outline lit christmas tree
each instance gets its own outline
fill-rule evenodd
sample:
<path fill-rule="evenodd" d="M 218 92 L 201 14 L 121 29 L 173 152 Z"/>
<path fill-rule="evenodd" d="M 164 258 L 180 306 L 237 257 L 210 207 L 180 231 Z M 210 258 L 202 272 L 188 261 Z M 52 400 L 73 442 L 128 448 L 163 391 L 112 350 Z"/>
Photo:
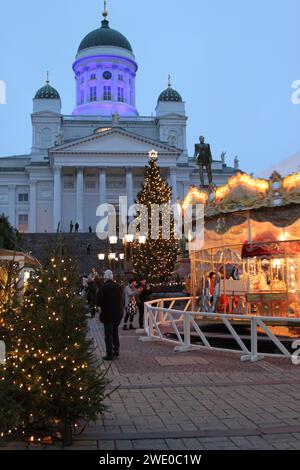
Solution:
<path fill-rule="evenodd" d="M 106 386 L 108 382 L 94 356 L 92 341 L 87 339 L 87 322 L 84 310 L 84 301 L 79 297 L 77 289 L 79 277 L 74 259 L 70 256 L 63 255 L 60 247 L 36 274 L 35 278 L 30 282 L 25 293 L 18 288 L 18 266 L 13 263 L 3 276 L 0 286 L 0 339 L 5 341 L 7 349 L 7 360 L 5 366 L 0 369 L 0 404 L 5 403 L 9 392 L 11 397 L 8 403 L 10 409 L 0 411 L 0 432 L 6 435 L 18 427 L 24 433 L 35 436 L 38 423 L 38 429 L 60 429 L 65 445 L 72 442 L 71 425 L 80 421 L 94 421 L 105 409 L 104 402 Z"/>
<path fill-rule="evenodd" d="M 108 382 L 105 377 L 106 372 L 102 372 L 100 366 L 94 357 L 92 341 L 87 339 L 87 322 L 84 309 L 84 301 L 78 294 L 78 287 L 79 275 L 74 259 L 66 254 L 62 257 L 62 250 L 58 249 L 50 258 L 31 285 L 32 292 L 25 304 L 25 314 L 28 318 L 35 319 L 32 331 L 30 346 L 34 348 L 34 354 L 36 361 L 33 372 L 34 380 L 34 385 L 38 387 L 39 395 L 39 407 L 47 421 L 58 421 L 61 425 L 65 443 L 71 443 L 71 425 L 81 420 L 90 421 L 96 420 L 99 414 L 106 410 L 103 401 L 105 397 L 105 389 Z"/>
<path fill-rule="evenodd" d="M 24 426 L 26 420 L 25 397 L 24 389 L 17 384 L 23 381 L 15 379 L 17 375 L 19 379 L 23 374 L 21 364 L 21 355 L 19 353 L 22 342 L 23 333 L 22 322 L 22 308 L 20 292 L 18 284 L 19 272 L 19 268 L 18 264 L 11 261 L 0 261 L 0 340 L 5 342 L 6 350 L 6 361 L 5 366 L 0 366 L 0 436 L 2 437 L 10 434 L 20 427 Z"/>
<path fill-rule="evenodd" d="M 143 220 L 147 215 L 142 215 L 143 224 L 148 226 L 148 236 L 143 244 L 138 240 L 134 241 L 133 264 L 136 271 L 146 277 L 149 282 L 155 284 L 166 282 L 172 273 L 179 253 L 178 243 L 175 238 L 174 233 L 174 219 L 171 204 L 172 194 L 172 190 L 160 174 L 159 168 L 157 165 L 157 152 L 150 152 L 149 163 L 145 170 L 145 174 L 143 187 L 137 198 L 136 203 L 146 206 L 148 210 L 147 220 Z M 156 205 L 164 206 L 164 218 L 169 221 L 169 236 L 166 240 L 163 235 L 163 218 L 162 214 L 153 221 L 151 215 L 151 206 Z M 156 224 L 155 228 L 151 225 Z"/>

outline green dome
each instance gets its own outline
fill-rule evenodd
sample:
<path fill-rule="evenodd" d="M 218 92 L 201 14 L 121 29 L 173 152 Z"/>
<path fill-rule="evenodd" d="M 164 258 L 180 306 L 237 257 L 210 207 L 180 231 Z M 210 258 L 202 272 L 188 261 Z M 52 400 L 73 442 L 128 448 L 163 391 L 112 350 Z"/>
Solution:
<path fill-rule="evenodd" d="M 38 91 L 35 96 L 35 99 L 55 99 L 59 100 L 60 98 L 60 96 L 56 89 L 49 85 L 49 83 L 46 83 L 46 85 L 40 89 Z"/>
<path fill-rule="evenodd" d="M 89 33 L 81 42 L 79 47 L 78 52 L 92 47 L 103 46 L 113 46 L 122 48 L 128 50 L 133 53 L 132 48 L 128 40 L 119 32 L 109 27 L 109 22 L 103 19 L 101 28 L 99 28 Z"/>
<path fill-rule="evenodd" d="M 159 102 L 163 101 L 174 102 L 182 102 L 182 98 L 180 94 L 170 86 L 168 86 L 168 88 L 161 93 L 158 99 Z"/>

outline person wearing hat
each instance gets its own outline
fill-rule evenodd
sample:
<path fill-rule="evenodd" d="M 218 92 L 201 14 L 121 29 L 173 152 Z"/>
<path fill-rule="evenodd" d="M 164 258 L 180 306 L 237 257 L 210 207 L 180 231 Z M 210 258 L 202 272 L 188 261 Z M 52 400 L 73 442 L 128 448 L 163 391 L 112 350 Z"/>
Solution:
<path fill-rule="evenodd" d="M 119 357 L 120 351 L 119 330 L 119 326 L 123 316 L 123 290 L 121 286 L 113 280 L 113 275 L 112 271 L 108 270 L 104 274 L 104 284 L 97 294 L 97 304 L 101 309 L 100 320 L 104 325 L 106 352 L 106 356 L 102 359 L 106 361 L 111 361 L 115 358 Z"/>

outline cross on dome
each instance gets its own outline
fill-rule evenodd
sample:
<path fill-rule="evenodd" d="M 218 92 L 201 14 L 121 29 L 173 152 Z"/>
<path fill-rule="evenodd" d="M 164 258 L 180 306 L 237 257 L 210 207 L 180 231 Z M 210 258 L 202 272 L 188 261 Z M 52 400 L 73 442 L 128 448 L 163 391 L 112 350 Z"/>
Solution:
<path fill-rule="evenodd" d="M 108 15 L 107 6 L 107 2 L 108 1 L 104 0 L 104 4 L 103 15 L 104 19 L 106 19 Z"/>

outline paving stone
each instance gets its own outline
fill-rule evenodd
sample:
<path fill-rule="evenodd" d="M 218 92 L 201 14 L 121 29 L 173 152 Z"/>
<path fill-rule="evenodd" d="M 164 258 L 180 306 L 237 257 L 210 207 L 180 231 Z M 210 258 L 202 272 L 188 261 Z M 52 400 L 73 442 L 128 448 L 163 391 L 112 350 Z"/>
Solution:
<path fill-rule="evenodd" d="M 115 450 L 116 448 L 115 441 L 112 440 L 108 441 L 101 441 L 101 439 L 98 443 L 98 450 L 105 451 L 111 450 Z"/>
<path fill-rule="evenodd" d="M 115 441 L 116 450 L 133 450 L 133 443 L 129 440 L 119 440 Z"/>
<path fill-rule="evenodd" d="M 168 448 L 166 442 L 163 440 L 135 440 L 137 441 L 133 441 L 133 446 L 135 450 L 149 450 L 147 451 L 154 450 L 167 450 Z"/>
<path fill-rule="evenodd" d="M 186 449 L 189 450 L 203 450 L 199 448 L 202 447 L 199 443 L 199 440 L 195 438 L 189 438 L 191 439 L 184 438 L 183 441 L 183 443 Z"/>
<path fill-rule="evenodd" d="M 97 449 L 97 441 L 96 439 L 91 441 L 87 441 L 81 440 L 83 441 L 77 440 L 79 441 L 75 440 L 73 444 L 73 447 L 84 449 L 90 449 L 92 448 Z"/>
<path fill-rule="evenodd" d="M 165 441 L 167 446 L 169 450 L 186 450 L 185 444 L 184 443 L 182 439 L 166 439 Z"/>

